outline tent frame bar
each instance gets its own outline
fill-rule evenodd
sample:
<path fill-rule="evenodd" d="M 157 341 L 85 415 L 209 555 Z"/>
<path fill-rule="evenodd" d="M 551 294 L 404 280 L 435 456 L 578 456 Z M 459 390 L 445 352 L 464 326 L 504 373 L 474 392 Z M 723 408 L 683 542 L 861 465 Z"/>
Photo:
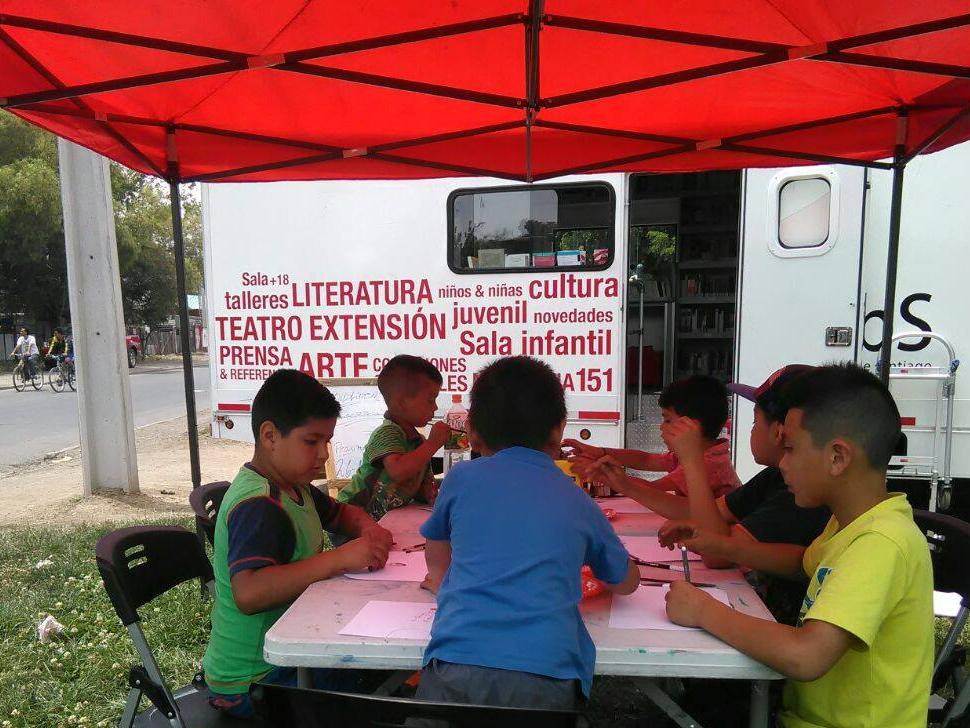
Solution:
<path fill-rule="evenodd" d="M 0 14 L 0 24 L 60 34 L 71 35 L 222 60 L 218 63 L 21 94 L 0 100 L 0 106 L 14 108 L 27 104 L 260 68 L 271 68 L 345 81 L 507 107 L 555 107 L 630 93 L 805 58 L 957 77 L 970 77 L 969 67 L 842 53 L 847 49 L 969 25 L 970 14 L 894 28 L 802 48 L 755 41 L 558 16 L 540 16 L 531 4 L 529 15 L 513 14 L 300 50 L 268 56 L 255 56 L 233 51 L 111 31 Z M 372 49 L 500 27 L 517 23 L 538 29 L 544 24 L 597 32 L 659 39 L 687 44 L 750 51 L 759 48 L 764 51 L 753 56 L 542 99 L 527 99 L 303 63 L 308 59 Z"/>
<path fill-rule="evenodd" d="M 182 353 L 183 376 L 192 487 L 197 489 L 201 484 L 201 472 L 192 352 L 190 347 L 188 307 L 180 187 L 178 180 L 178 164 L 175 134 L 173 130 L 167 135 L 170 179 L 169 184 L 172 226 L 173 232 L 180 338 Z"/>

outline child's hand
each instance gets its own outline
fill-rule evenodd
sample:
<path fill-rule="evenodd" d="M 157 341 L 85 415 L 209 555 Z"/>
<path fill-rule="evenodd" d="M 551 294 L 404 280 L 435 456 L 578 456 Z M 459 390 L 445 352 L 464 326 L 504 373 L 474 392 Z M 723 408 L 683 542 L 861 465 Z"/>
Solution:
<path fill-rule="evenodd" d="M 393 538 L 392 533 L 375 522 L 360 532 L 361 537 L 368 538 L 374 540 L 389 550 L 393 543 Z"/>
<path fill-rule="evenodd" d="M 668 448 L 682 461 L 695 458 L 703 458 L 704 442 L 701 426 L 697 420 L 687 417 L 681 417 L 676 420 L 661 426 L 661 436 Z"/>
<path fill-rule="evenodd" d="M 693 522 L 684 520 L 669 520 L 658 530 L 658 540 L 661 545 L 669 549 L 674 549 L 683 544 L 692 552 L 708 556 L 722 556 L 729 559 L 727 552 L 728 537 L 706 532 L 696 526 Z"/>
<path fill-rule="evenodd" d="M 603 456 L 591 464 L 588 469 L 586 475 L 595 483 L 609 485 L 612 489 L 622 493 L 626 492 L 627 477 L 625 468 L 611 456 Z"/>
<path fill-rule="evenodd" d="M 432 426 L 428 437 L 428 441 L 433 443 L 442 448 L 448 441 L 451 433 L 451 429 L 448 424 L 443 421 L 437 421 Z"/>
<path fill-rule="evenodd" d="M 436 595 L 437 595 L 440 586 L 440 582 L 432 577 L 432 576 L 429 572 L 420 584 L 420 588 L 424 589 Z"/>
<path fill-rule="evenodd" d="M 676 581 L 670 584 L 670 588 L 666 596 L 666 611 L 668 618 L 674 623 L 686 627 L 701 627 L 703 610 L 707 604 L 713 597 L 697 587 L 685 581 Z"/>
<path fill-rule="evenodd" d="M 572 450 L 571 456 L 569 454 L 570 459 L 577 457 L 583 457 L 591 460 L 595 460 L 603 456 L 605 452 L 603 448 L 593 445 L 581 442 L 574 439 L 567 439 L 562 441 L 561 446 Z"/>
<path fill-rule="evenodd" d="M 573 472 L 585 480 L 591 479 L 591 472 L 593 469 L 596 461 L 590 458 L 583 456 L 574 456 L 569 459 L 570 466 Z"/>
<path fill-rule="evenodd" d="M 340 556 L 341 567 L 345 571 L 360 571 L 366 569 L 374 570 L 383 568 L 388 558 L 389 545 L 376 538 L 370 538 L 365 535 L 344 544 L 335 550 Z"/>

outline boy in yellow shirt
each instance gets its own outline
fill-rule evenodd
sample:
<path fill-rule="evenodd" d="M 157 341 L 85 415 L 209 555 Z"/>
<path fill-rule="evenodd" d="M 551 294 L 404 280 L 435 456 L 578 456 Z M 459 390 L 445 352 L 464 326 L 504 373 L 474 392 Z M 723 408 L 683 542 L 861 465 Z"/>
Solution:
<path fill-rule="evenodd" d="M 704 532 L 689 522 L 668 522 L 659 534 L 664 544 L 684 543 L 694 551 L 721 555 L 777 575 L 793 575 L 802 570 L 811 579 L 796 628 L 738 613 L 686 582 L 673 583 L 667 602 L 667 614 L 674 623 L 703 628 L 743 652 L 788 676 L 778 723 L 787 728 L 916 728 L 925 726 L 934 650 L 931 564 L 926 539 L 913 522 L 911 509 L 903 495 L 886 493 L 886 468 L 900 434 L 898 409 L 886 387 L 875 377 L 854 365 L 836 365 L 819 368 L 797 379 L 786 393 L 790 407 L 784 426 L 784 454 L 779 466 L 800 507 L 828 506 L 834 514 L 822 534 L 808 547 L 740 541 Z"/>

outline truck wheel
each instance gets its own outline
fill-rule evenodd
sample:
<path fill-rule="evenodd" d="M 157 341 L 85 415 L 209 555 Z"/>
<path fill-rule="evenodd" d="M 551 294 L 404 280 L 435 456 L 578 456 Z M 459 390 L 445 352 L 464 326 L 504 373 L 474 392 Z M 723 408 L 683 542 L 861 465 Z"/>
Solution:
<path fill-rule="evenodd" d="M 137 354 L 136 350 L 133 348 L 129 348 L 128 353 L 128 367 L 133 368 L 136 366 Z"/>

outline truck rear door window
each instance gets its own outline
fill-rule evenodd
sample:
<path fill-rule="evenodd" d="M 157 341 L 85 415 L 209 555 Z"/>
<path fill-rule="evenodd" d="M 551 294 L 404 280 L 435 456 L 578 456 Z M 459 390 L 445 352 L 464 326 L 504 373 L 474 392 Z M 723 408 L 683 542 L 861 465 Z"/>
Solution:
<path fill-rule="evenodd" d="M 557 270 L 600 270 L 609 267 L 613 260 L 615 199 L 612 188 L 605 183 L 584 183 L 558 186 L 459 190 L 451 194 L 448 201 L 449 236 L 448 243 L 448 264 L 454 272 L 463 274 Z"/>

